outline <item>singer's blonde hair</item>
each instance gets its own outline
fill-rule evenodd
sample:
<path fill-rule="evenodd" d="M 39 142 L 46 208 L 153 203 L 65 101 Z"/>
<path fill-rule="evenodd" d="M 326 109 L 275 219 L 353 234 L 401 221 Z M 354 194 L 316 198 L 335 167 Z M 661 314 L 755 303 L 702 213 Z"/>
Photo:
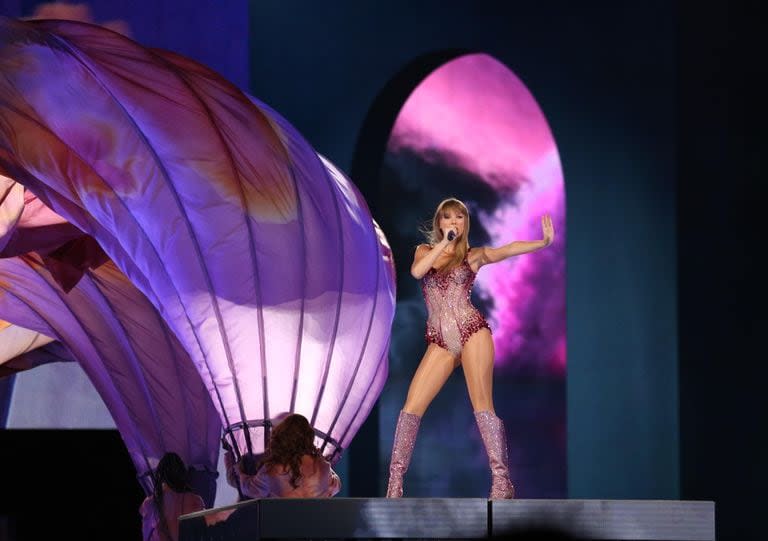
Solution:
<path fill-rule="evenodd" d="M 441 270 L 446 271 L 461 265 L 469 249 L 468 238 L 470 227 L 470 216 L 466 205 L 458 199 L 454 198 L 447 198 L 440 202 L 437 207 L 434 214 L 431 225 L 424 233 L 430 246 L 434 246 L 443 239 L 443 234 L 439 226 L 439 220 L 442 213 L 449 210 L 452 210 L 463 214 L 465 218 L 465 226 L 464 231 L 460 234 L 456 240 L 454 256 Z"/>

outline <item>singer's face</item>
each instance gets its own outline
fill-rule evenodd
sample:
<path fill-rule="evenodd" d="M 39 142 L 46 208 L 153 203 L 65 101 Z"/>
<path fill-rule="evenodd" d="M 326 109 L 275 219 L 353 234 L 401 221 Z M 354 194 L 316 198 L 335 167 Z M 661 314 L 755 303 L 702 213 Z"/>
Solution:
<path fill-rule="evenodd" d="M 452 208 L 448 208 L 441 211 L 439 219 L 439 226 L 441 230 L 446 231 L 453 228 L 456 232 L 457 236 L 461 236 L 465 229 L 466 217 L 462 210 Z"/>

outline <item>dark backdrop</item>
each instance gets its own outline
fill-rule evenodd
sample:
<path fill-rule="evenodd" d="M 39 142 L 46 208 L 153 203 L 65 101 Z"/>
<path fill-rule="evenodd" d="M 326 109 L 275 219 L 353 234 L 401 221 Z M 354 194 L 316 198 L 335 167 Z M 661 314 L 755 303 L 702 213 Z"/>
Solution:
<path fill-rule="evenodd" d="M 762 332 L 766 330 L 764 249 L 764 191 L 757 188 L 765 183 L 765 91 L 759 82 L 765 79 L 763 26 L 748 2 L 722 3 L 712 9 L 703 9 L 695 2 L 685 2 L 680 31 L 678 186 L 678 227 L 681 444 L 680 448 L 682 497 L 717 501 L 718 540 L 766 539 L 764 487 L 768 484 L 768 448 L 766 444 L 768 413 L 766 356 Z"/>

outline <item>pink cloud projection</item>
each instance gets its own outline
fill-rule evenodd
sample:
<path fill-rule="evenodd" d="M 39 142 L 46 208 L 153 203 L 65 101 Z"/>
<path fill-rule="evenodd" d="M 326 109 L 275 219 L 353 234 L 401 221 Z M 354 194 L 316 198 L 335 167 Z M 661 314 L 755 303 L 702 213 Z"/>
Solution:
<path fill-rule="evenodd" d="M 554 149 L 554 140 L 542 112 L 522 82 L 505 66 L 487 55 L 477 54 L 460 57 L 434 71 L 409 98 L 401 110 L 392 133 L 390 150 L 406 147 L 419 151 L 444 150 L 454 153 L 462 167 L 483 176 L 492 186 L 506 186 L 521 173 L 525 174 L 538 158 L 545 156 Z"/>
<path fill-rule="evenodd" d="M 478 275 L 475 287 L 479 297 L 493 301 L 488 315 L 493 330 L 497 364 L 516 369 L 544 373 L 565 373 L 565 212 L 563 175 L 556 144 L 544 115 L 527 87 L 505 66 L 484 53 L 461 57 L 440 67 L 424 80 L 408 99 L 397 118 L 388 147 L 391 153 L 408 150 L 428 159 L 439 159 L 480 179 L 499 194 L 499 204 L 489 212 L 472 203 L 472 194 L 443 194 L 463 196 L 473 214 L 474 224 L 480 223 L 489 234 L 491 245 L 498 246 L 517 240 L 541 239 L 540 217 L 545 213 L 552 216 L 556 231 L 556 242 L 548 249 L 483 268 Z"/>

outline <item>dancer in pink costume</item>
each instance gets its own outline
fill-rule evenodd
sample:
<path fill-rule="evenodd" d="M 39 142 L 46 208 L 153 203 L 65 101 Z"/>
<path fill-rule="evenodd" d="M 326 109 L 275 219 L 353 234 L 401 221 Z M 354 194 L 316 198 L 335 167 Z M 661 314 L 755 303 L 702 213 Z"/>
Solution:
<path fill-rule="evenodd" d="M 290 414 L 273 429 L 266 452 L 256 472 L 247 472 L 243 465 L 235 468 L 238 476 L 240 489 L 244 496 L 252 498 L 325 498 L 335 496 L 341 489 L 341 480 L 314 444 L 315 432 L 305 417 L 299 414 Z"/>
<path fill-rule="evenodd" d="M 405 404 L 397 421 L 390 465 L 387 498 L 397 498 L 403 495 L 403 477 L 408 467 L 422 416 L 455 368 L 462 364 L 474 413 L 488 456 L 492 479 L 490 499 L 514 499 L 515 489 L 509 477 L 507 442 L 503 422 L 495 414 L 492 397 L 492 383 L 494 348 L 489 325 L 470 301 L 471 288 L 480 267 L 549 246 L 555 237 L 552 221 L 548 214 L 542 217 L 542 241 L 515 241 L 497 248 L 486 247 L 470 248 L 467 240 L 470 227 L 470 218 L 466 206 L 458 199 L 450 198 L 439 203 L 433 218 L 431 230 L 427 233 L 428 243 L 417 246 L 411 268 L 412 277 L 422 280 L 422 289 L 428 313 L 426 332 L 427 349 L 411 382 Z"/>
<path fill-rule="evenodd" d="M 202 499 L 198 494 L 194 493 L 188 484 L 188 470 L 186 465 L 179 455 L 173 452 L 168 452 L 163 455 L 155 471 L 153 494 L 145 498 L 140 508 L 142 519 L 143 541 L 179 541 L 179 516 L 186 514 L 203 510 L 205 505 Z"/>

